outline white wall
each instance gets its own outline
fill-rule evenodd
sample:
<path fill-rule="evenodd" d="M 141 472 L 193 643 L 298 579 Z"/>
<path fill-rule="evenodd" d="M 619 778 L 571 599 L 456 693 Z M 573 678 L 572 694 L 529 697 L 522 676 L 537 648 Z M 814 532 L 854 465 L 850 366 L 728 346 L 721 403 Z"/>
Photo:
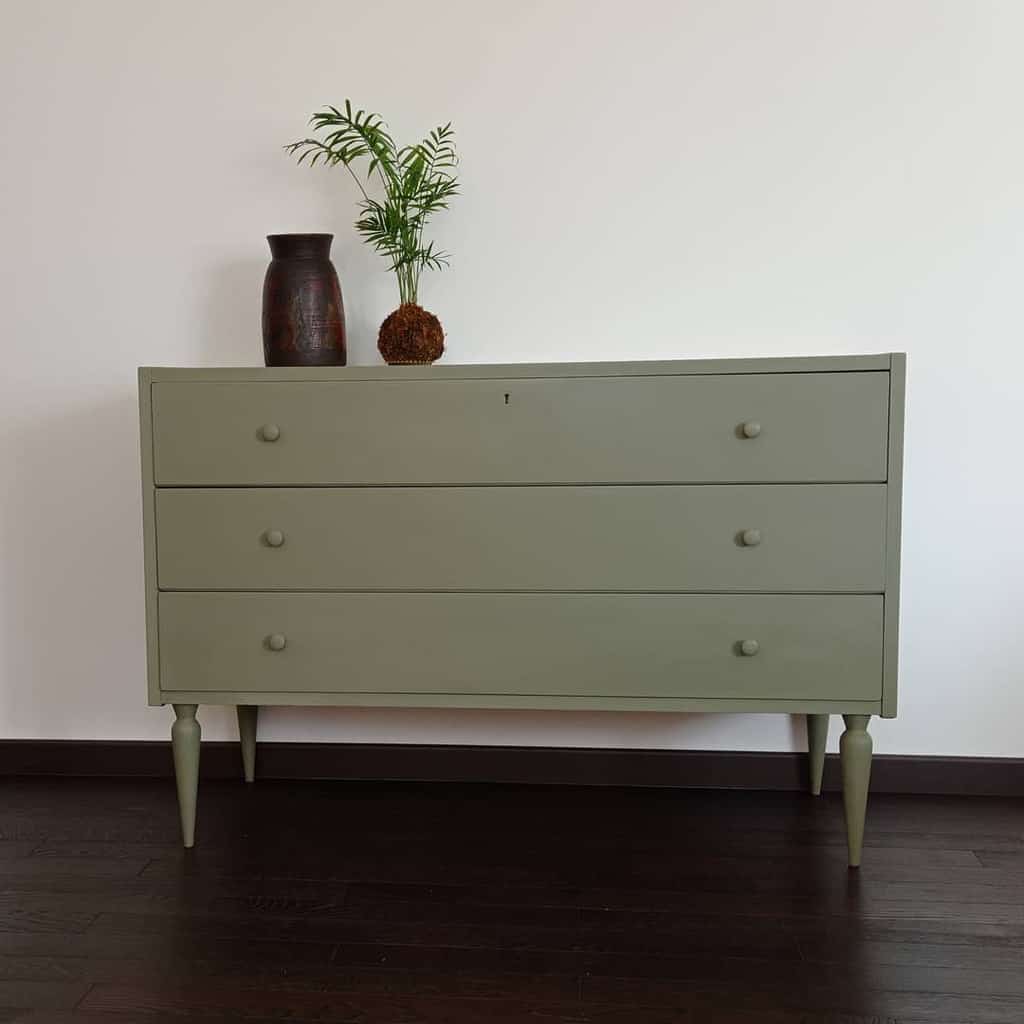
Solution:
<path fill-rule="evenodd" d="M 404 3 L 90 0 L 1 0 L 0 18 L 0 304 L 3 332 L 0 409 L 0 737 L 164 738 L 171 713 L 145 707 L 135 366 L 259 364 L 259 302 L 268 231 L 332 230 L 348 311 L 352 363 L 376 362 L 375 330 L 398 296 L 380 261 L 353 237 L 353 187 L 342 172 L 300 170 L 279 148 L 302 133 L 309 112 L 347 97 L 386 114 L 400 138 L 452 118 L 462 147 L 464 194 L 436 232 L 456 256 L 451 271 L 426 278 L 422 298 L 445 322 L 451 362 L 496 362 L 908 351 L 910 355 L 901 718 L 874 728 L 879 752 L 1021 755 L 1024 678 L 1019 638 L 1024 614 L 1020 375 L 1024 369 L 1024 150 L 1022 131 L 1024 5 L 1017 0 L 680 0 L 479 2 Z M 264 713 L 266 739 L 338 739 L 787 749 L 802 737 L 789 719 L 722 716 L 279 710 Z M 234 736 L 231 715 L 214 707 L 201 713 L 208 739 Z"/>

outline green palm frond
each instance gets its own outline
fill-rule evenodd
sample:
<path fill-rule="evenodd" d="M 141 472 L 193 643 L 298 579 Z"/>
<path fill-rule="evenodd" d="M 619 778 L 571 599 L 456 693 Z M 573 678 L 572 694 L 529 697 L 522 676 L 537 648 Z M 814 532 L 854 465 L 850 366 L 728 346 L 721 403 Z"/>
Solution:
<path fill-rule="evenodd" d="M 401 302 L 416 302 L 421 270 L 447 267 L 449 256 L 423 240 L 424 228 L 435 213 L 448 208 L 449 199 L 460 191 L 454 171 L 458 164 L 451 123 L 433 128 L 421 142 L 398 148 L 380 115 L 356 109 L 346 99 L 343 110 L 331 105 L 313 115 L 310 122 L 314 131 L 322 134 L 322 138 L 305 138 L 284 147 L 302 163 L 345 166 L 361 190 L 360 214 L 355 226 L 366 241 L 389 260 L 389 268 L 398 275 Z M 368 189 L 373 186 L 375 175 L 384 192 L 383 202 L 370 196 Z M 366 158 L 365 184 L 356 174 L 353 165 Z"/>

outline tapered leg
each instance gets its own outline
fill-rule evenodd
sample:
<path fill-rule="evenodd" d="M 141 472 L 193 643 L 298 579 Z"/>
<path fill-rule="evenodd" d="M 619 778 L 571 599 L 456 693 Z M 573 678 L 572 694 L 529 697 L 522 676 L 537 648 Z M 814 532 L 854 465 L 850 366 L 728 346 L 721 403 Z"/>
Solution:
<path fill-rule="evenodd" d="M 258 713 L 258 706 L 248 706 L 238 705 L 237 712 L 240 742 L 245 781 L 251 784 L 254 780 L 256 755 L 256 748 Z"/>
<path fill-rule="evenodd" d="M 821 791 L 829 722 L 829 714 L 810 714 L 806 716 L 808 741 L 810 785 L 810 792 L 815 796 L 820 795 Z"/>
<path fill-rule="evenodd" d="M 196 718 L 197 704 L 173 704 L 176 719 L 172 727 L 172 746 L 183 842 L 185 848 L 191 848 L 194 843 L 199 767 L 201 728 Z"/>
<path fill-rule="evenodd" d="M 867 731 L 870 715 L 844 715 L 845 730 L 840 739 L 840 749 L 843 789 L 850 867 L 860 867 L 871 768 L 872 740 Z"/>

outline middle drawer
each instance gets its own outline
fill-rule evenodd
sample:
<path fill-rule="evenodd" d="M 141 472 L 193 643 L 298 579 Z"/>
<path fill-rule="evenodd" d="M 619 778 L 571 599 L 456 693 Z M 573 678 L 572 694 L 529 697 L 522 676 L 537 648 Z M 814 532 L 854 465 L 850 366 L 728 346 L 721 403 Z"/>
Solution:
<path fill-rule="evenodd" d="M 159 587 L 165 590 L 346 590 L 501 591 L 882 592 L 884 579 L 886 486 L 879 484 L 829 485 L 714 485 L 458 487 L 158 489 L 156 498 Z"/>

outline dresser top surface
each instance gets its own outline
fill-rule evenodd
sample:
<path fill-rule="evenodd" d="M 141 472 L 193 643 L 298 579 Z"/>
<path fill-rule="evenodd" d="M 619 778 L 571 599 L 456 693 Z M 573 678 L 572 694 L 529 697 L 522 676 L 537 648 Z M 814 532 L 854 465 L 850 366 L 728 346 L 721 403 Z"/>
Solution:
<path fill-rule="evenodd" d="M 477 379 L 673 376 L 716 374 L 845 372 L 891 370 L 895 353 L 863 355 L 819 356 L 568 363 L 458 364 L 443 363 L 423 366 L 394 366 L 382 365 L 327 367 L 140 367 L 140 380 L 151 382 L 198 381 L 320 381 L 402 380 L 423 381 Z"/>

